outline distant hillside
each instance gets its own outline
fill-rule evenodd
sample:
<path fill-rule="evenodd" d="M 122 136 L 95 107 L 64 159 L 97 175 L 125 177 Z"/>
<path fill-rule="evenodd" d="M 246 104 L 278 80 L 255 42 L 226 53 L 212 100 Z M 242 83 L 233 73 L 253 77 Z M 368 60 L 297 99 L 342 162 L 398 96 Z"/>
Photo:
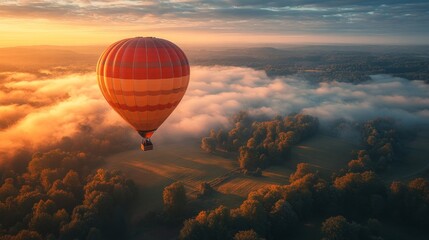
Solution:
<path fill-rule="evenodd" d="M 214 65 L 243 66 L 265 71 L 270 76 L 284 76 L 294 74 L 301 76 L 305 79 L 315 81 L 337 81 L 359 83 L 370 79 L 370 75 L 383 74 L 387 74 L 412 80 L 422 80 L 429 82 L 429 46 L 297 46 L 293 47 L 289 46 L 285 48 L 260 47 L 256 48 L 238 48 L 222 49 L 218 48 L 210 49 L 190 49 L 186 52 L 192 65 Z"/>
<path fill-rule="evenodd" d="M 423 80 L 429 83 L 429 46 L 285 46 L 277 48 L 270 47 L 242 48 L 186 48 L 185 51 L 192 65 L 202 65 L 206 66 L 217 65 L 250 67 L 259 70 L 265 70 L 269 76 L 282 76 L 295 74 L 305 79 L 318 82 L 323 81 L 338 81 L 359 83 L 370 79 L 370 75 L 387 74 L 412 80 Z M 43 68 L 48 68 L 60 66 L 73 66 L 78 69 L 83 68 L 93 69 L 100 55 L 107 46 L 27 46 L 23 47 L 0 48 L 0 72 L 15 71 L 31 72 Z"/>
<path fill-rule="evenodd" d="M 24 47 L 0 48 L 0 71 L 25 71 L 29 72 L 41 68 L 47 68 L 57 66 L 63 66 L 76 65 L 83 66 L 88 65 L 95 66 L 99 56 L 105 47 L 99 46 L 81 46 L 77 47 L 47 46 L 27 46 Z"/>

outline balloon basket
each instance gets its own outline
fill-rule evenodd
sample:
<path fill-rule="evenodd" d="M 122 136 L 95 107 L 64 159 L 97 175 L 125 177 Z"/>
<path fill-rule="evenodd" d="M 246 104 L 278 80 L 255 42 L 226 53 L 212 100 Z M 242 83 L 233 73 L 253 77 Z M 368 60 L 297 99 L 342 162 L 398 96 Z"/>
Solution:
<path fill-rule="evenodd" d="M 151 141 L 149 140 L 151 139 L 143 139 L 141 145 L 141 149 L 142 151 L 146 151 L 153 150 L 153 145 Z"/>

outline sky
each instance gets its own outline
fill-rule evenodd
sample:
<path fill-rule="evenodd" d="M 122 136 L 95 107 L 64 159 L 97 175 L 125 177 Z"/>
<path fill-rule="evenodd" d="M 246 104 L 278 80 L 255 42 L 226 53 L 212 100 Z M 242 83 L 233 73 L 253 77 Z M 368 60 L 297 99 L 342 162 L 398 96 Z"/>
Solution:
<path fill-rule="evenodd" d="M 282 44 L 427 44 L 429 40 L 429 0 L 371 0 L 367 1 L 345 0 L 340 1 L 326 0 L 279 0 L 275 1 L 265 0 L 110 0 L 103 1 L 79 0 L 71 1 L 67 0 L 0 0 L 0 47 L 31 45 L 107 45 L 121 38 L 140 36 L 154 36 L 168 39 L 182 45 L 205 45 Z"/>

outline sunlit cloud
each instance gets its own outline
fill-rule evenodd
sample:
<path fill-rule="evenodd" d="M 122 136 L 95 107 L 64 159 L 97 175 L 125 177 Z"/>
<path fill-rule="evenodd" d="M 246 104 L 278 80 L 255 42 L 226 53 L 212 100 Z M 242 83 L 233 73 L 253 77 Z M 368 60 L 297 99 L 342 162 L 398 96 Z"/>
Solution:
<path fill-rule="evenodd" d="M 39 148 L 59 144 L 64 137 L 73 137 L 81 132 L 83 126 L 90 127 L 95 138 L 103 135 L 110 136 L 106 132 L 110 127 L 114 132 L 116 127 L 121 127 L 125 128 L 126 124 L 111 110 L 102 98 L 93 73 L 81 74 L 74 74 L 46 79 L 28 81 L 23 73 L 10 74 L 11 81 L 5 84 L 0 94 L 0 113 L 2 117 L 0 125 L 3 128 L 0 133 L 0 155 L 11 155 L 17 150 L 26 150 L 35 151 Z M 127 132 L 123 132 L 123 136 L 127 136 Z M 10 94 L 15 98 L 9 98 Z"/>
<path fill-rule="evenodd" d="M 319 117 L 322 124 L 341 118 L 352 121 L 363 121 L 380 117 L 392 118 L 406 125 L 423 124 L 429 122 L 429 86 L 422 81 L 398 78 L 387 75 L 374 75 L 370 81 L 359 84 L 354 84 L 343 82 L 330 82 L 312 83 L 296 76 L 279 77 L 271 78 L 263 71 L 243 67 L 215 66 L 205 67 L 193 65 L 190 84 L 185 96 L 177 108 L 155 134 L 153 138 L 154 142 L 176 141 L 189 137 L 200 137 L 212 128 L 229 125 L 231 116 L 240 111 L 246 111 L 255 116 L 271 116 L 302 112 Z M 59 144 L 67 137 L 71 139 L 69 145 L 75 142 L 92 147 L 90 141 L 96 141 L 98 146 L 119 140 L 120 149 L 139 148 L 139 136 L 110 107 L 103 98 L 98 88 L 94 72 L 69 74 L 45 78 L 35 75 L 9 72 L 2 77 L 8 79 L 0 90 L 0 113 L 2 117 L 0 124 L 0 155 L 8 155 L 19 149 L 34 151 L 44 147 Z"/>
<path fill-rule="evenodd" d="M 340 118 L 352 121 L 363 121 L 381 117 L 393 118 L 406 125 L 427 123 L 428 119 L 429 97 L 429 86 L 422 81 L 416 80 L 412 81 L 387 75 L 377 75 L 371 76 L 372 80 L 361 84 L 356 84 L 341 82 L 324 82 L 315 84 L 294 76 L 270 78 L 265 72 L 249 68 L 217 66 L 213 67 L 192 67 L 192 77 L 188 91 L 181 103 L 157 134 L 161 136 L 180 132 L 182 136 L 199 136 L 206 133 L 209 129 L 228 125 L 230 117 L 239 111 L 245 110 L 254 115 L 274 116 L 301 112 L 319 117 L 323 124 Z"/>

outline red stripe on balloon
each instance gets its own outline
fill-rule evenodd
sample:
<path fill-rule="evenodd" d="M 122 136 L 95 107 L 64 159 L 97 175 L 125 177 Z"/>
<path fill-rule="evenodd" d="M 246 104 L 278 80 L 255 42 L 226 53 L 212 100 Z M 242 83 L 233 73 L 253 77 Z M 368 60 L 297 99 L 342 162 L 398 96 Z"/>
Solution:
<path fill-rule="evenodd" d="M 159 68 L 159 61 L 153 62 L 139 61 L 135 60 L 137 61 L 125 61 L 117 62 L 116 61 L 115 66 L 127 68 Z M 187 64 L 177 59 L 173 61 L 169 61 L 161 62 L 161 64 L 165 66 L 169 66 L 180 67 L 187 66 Z M 101 63 L 99 64 L 100 66 L 113 67 L 113 62 L 109 62 L 105 63 Z M 136 54 L 136 59 L 138 56 L 138 54 Z"/>
<path fill-rule="evenodd" d="M 142 68 L 144 67 L 136 68 L 128 68 L 120 67 L 115 65 L 114 67 L 107 67 L 110 71 L 103 72 L 99 72 L 99 75 L 102 76 L 114 78 L 131 79 L 153 79 L 168 78 L 183 77 L 189 75 L 189 66 L 185 65 L 181 66 L 166 66 L 159 68 Z M 123 71 L 127 69 L 130 71 Z"/>
<path fill-rule="evenodd" d="M 176 93 L 184 92 L 186 89 L 186 87 L 181 87 L 183 88 L 177 88 L 169 90 L 150 91 L 120 91 L 115 89 L 109 88 L 109 91 L 115 93 L 113 94 L 117 94 L 125 96 L 149 96 L 166 95 Z"/>
<path fill-rule="evenodd" d="M 162 104 L 156 105 L 136 106 L 130 106 L 123 104 L 118 103 L 114 103 L 110 101 L 108 101 L 109 104 L 115 108 L 123 110 L 127 110 L 132 112 L 136 112 L 136 111 L 140 112 L 147 111 L 153 111 L 162 110 L 170 108 L 175 107 L 179 104 L 180 100 L 172 103 Z"/>

